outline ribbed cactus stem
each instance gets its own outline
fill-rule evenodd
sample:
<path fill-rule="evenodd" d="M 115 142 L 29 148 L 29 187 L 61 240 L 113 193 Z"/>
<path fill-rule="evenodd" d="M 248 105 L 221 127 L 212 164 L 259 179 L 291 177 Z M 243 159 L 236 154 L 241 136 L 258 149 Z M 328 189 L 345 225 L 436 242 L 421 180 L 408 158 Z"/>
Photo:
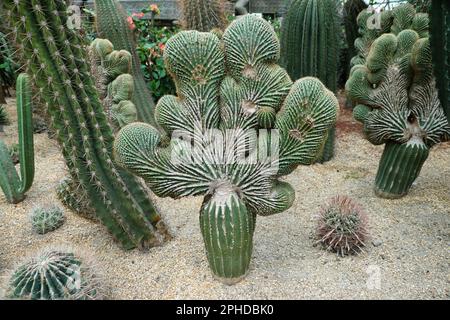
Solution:
<path fill-rule="evenodd" d="M 17 32 L 16 42 L 22 45 L 24 58 L 28 61 L 27 66 L 48 105 L 48 108 L 71 178 L 78 187 L 78 192 L 87 195 L 90 204 L 97 216 L 124 248 L 147 248 L 162 243 L 166 230 L 158 229 L 161 225 L 160 217 L 148 197 L 145 187 L 130 174 L 115 166 L 111 157 L 113 138 L 112 131 L 90 74 L 86 47 L 76 30 L 69 28 L 66 2 L 62 0 L 31 0 L 19 1 L 9 0 L 3 2 L 8 19 Z"/>
<path fill-rule="evenodd" d="M 379 196 L 383 198 L 393 199 L 400 198 L 406 195 L 419 174 L 423 165 L 429 154 L 429 148 L 421 141 L 412 140 L 404 144 L 400 144 L 393 142 L 386 144 L 379 166 L 375 182 L 375 193 Z"/>
<path fill-rule="evenodd" d="M 182 22 L 184 30 L 195 30 L 204 32 L 208 32 L 214 29 L 224 29 L 226 25 L 226 19 L 224 11 L 224 0 L 179 0 L 180 7 L 182 12 Z"/>
<path fill-rule="evenodd" d="M 117 0 L 95 0 L 96 22 L 96 27 L 99 37 L 110 40 L 114 46 L 115 50 L 125 50 L 131 53 L 132 57 L 132 63 L 131 74 L 134 80 L 134 92 L 132 101 L 136 107 L 139 121 L 156 125 L 154 118 L 154 111 L 155 105 L 150 91 L 147 86 L 144 76 L 141 69 L 141 65 L 139 57 L 137 53 L 134 35 L 127 24 L 125 11 Z"/>
<path fill-rule="evenodd" d="M 16 171 L 13 161 L 10 156 L 10 152 L 8 148 L 2 140 L 0 140 L 0 185 L 9 203 L 18 203 L 25 199 L 25 194 L 31 187 L 33 182 L 35 170 L 34 157 L 34 144 L 33 135 L 32 112 L 32 95 L 29 77 L 25 74 L 20 74 L 17 79 L 16 84 L 16 90 L 17 110 L 19 141 L 20 177 Z"/>

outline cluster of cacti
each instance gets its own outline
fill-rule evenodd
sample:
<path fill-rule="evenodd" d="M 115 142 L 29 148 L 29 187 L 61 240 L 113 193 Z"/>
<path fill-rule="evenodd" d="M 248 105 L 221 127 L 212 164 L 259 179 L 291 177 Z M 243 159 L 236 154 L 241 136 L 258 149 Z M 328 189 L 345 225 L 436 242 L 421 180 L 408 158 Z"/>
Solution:
<path fill-rule="evenodd" d="M 11 299 L 34 300 L 100 300 L 106 298 L 106 291 L 103 286 L 102 280 L 98 273 L 93 262 L 85 254 L 81 254 L 70 249 L 48 248 L 32 257 L 27 259 L 15 269 L 7 280 L 6 289 L 6 298 Z"/>
<path fill-rule="evenodd" d="M 318 218 L 318 223 L 316 233 L 319 242 L 328 250 L 333 251 L 343 256 L 350 254 L 358 253 L 362 251 L 368 236 L 368 229 L 367 216 L 360 206 L 353 202 L 349 197 L 343 196 L 338 196 L 331 199 L 329 203 L 321 208 Z"/>
<path fill-rule="evenodd" d="M 129 29 L 126 12 L 117 0 L 94 0 L 95 6 L 96 17 L 95 21 L 97 33 L 100 38 L 107 39 L 113 44 L 115 50 L 127 50 L 131 55 L 131 73 L 134 83 L 134 93 L 131 100 L 134 104 L 136 108 L 139 121 L 145 122 L 154 125 L 154 101 L 145 81 L 144 75 L 141 69 L 141 65 L 139 57 L 136 50 L 135 38 L 133 32 Z M 122 103 L 121 107 L 117 106 L 121 112 L 129 108 L 129 104 Z"/>
<path fill-rule="evenodd" d="M 45 234 L 49 232 L 53 231 L 60 227 L 64 222 L 65 219 L 63 210 L 60 207 L 54 206 L 50 207 L 35 207 L 32 211 L 30 215 L 30 220 L 33 230 L 39 234 Z"/>
<path fill-rule="evenodd" d="M 0 105 L 0 131 L 3 131 L 3 126 L 9 125 L 10 124 L 10 120 L 9 119 L 8 114 L 5 107 L 2 105 Z"/>
<path fill-rule="evenodd" d="M 21 52 L 27 62 L 28 71 L 32 76 L 47 104 L 47 109 L 50 114 L 63 155 L 76 191 L 75 197 L 79 196 L 86 197 L 95 214 L 124 248 L 145 248 L 161 244 L 167 235 L 167 231 L 159 215 L 150 200 L 145 186 L 135 177 L 115 165 L 112 159 L 113 134 L 90 73 L 86 45 L 76 30 L 68 23 L 67 6 L 65 0 L 26 0 L 18 2 L 14 0 L 2 1 L 5 18 L 15 30 L 15 41 L 21 48 Z"/>
<path fill-rule="evenodd" d="M 131 102 L 134 92 L 134 81 L 131 74 L 132 58 L 131 54 L 127 51 L 123 50 L 117 51 L 109 40 L 96 38 L 91 44 L 89 50 L 89 55 L 91 59 L 91 73 L 93 76 L 103 104 L 103 108 L 107 113 L 112 126 L 117 130 L 129 123 L 137 122 L 137 111 L 135 105 Z"/>
<path fill-rule="evenodd" d="M 227 24 L 227 20 L 225 14 L 225 0 L 179 0 L 179 4 L 182 14 L 182 27 L 186 30 L 195 30 L 203 32 L 208 32 L 214 29 L 224 30 Z"/>
<path fill-rule="evenodd" d="M 159 132 L 149 124 L 135 123 L 124 127 L 116 138 L 114 146 L 116 161 L 143 178 L 158 196 L 177 198 L 192 195 L 205 195 L 200 214 L 200 224 L 209 263 L 214 275 L 226 284 L 235 283 L 244 277 L 248 270 L 252 251 L 253 234 L 257 215 L 269 215 L 284 211 L 292 205 L 295 197 L 293 188 L 287 183 L 279 181 L 277 177 L 291 173 L 299 164 L 310 164 L 320 151 L 329 129 L 336 121 L 338 105 L 336 97 L 317 79 L 310 77 L 301 79 L 293 84 L 286 71 L 277 64 L 280 53 L 280 45 L 274 30 L 268 22 L 253 15 L 246 15 L 230 24 L 220 39 L 213 33 L 203 33 L 195 31 L 185 31 L 176 35 L 168 41 L 164 55 L 165 63 L 176 84 L 178 96 L 164 96 L 158 103 L 155 114 L 159 124 L 172 138 L 170 144 L 164 143 Z"/>
<path fill-rule="evenodd" d="M 25 193 L 29 190 L 33 183 L 35 167 L 34 160 L 34 145 L 33 136 L 32 113 L 31 106 L 32 102 L 30 80 L 26 74 L 20 74 L 17 79 L 16 84 L 17 106 L 17 111 L 19 138 L 20 177 L 16 170 L 15 164 L 11 156 L 10 150 L 4 142 L 0 139 L 0 185 L 9 203 L 17 203 L 23 201 L 25 197 Z"/>
<path fill-rule="evenodd" d="M 281 40 L 281 65 L 286 69 L 292 80 L 296 80 L 302 77 L 309 76 L 313 76 L 319 78 L 329 90 L 336 92 L 337 88 L 337 68 L 339 56 L 339 45 L 338 41 L 339 33 L 339 26 L 337 12 L 337 3 L 333 0 L 293 0 L 290 5 L 283 21 Z M 317 162 L 324 162 L 330 160 L 334 154 L 334 134 L 335 128 L 331 128 L 329 133 L 329 137 L 324 146 L 324 151 L 318 156 Z"/>
<path fill-rule="evenodd" d="M 419 174 L 432 146 L 449 138 L 450 128 L 440 105 L 433 75 L 431 56 L 427 29 L 428 17 L 423 13 L 416 14 L 412 5 L 406 4 L 393 8 L 392 13 L 393 18 L 391 33 L 384 34 L 373 41 L 364 64 L 353 66 L 346 88 L 348 95 L 359 104 L 355 109 L 355 119 L 363 122 L 365 137 L 375 145 L 386 144 L 380 163 L 375 183 L 375 190 L 377 195 L 388 198 L 397 198 L 406 195 L 412 184 Z M 414 25 L 416 29 L 408 29 Z"/>
<path fill-rule="evenodd" d="M 450 2 L 445 0 L 433 0 L 430 7 L 430 13 L 431 17 L 430 22 L 430 42 L 435 75 L 440 101 L 449 122 L 450 124 Z"/>

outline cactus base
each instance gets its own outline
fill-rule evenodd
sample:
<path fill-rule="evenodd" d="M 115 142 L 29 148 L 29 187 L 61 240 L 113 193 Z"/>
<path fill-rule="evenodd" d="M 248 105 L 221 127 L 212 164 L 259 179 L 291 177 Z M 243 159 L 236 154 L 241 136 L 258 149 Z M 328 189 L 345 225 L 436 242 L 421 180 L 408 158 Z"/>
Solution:
<path fill-rule="evenodd" d="M 405 144 L 392 143 L 392 142 L 386 144 L 379 166 L 374 189 L 376 195 L 382 198 L 391 199 L 397 199 L 406 195 L 415 180 L 418 176 L 425 161 L 429 154 L 429 150 L 427 146 L 421 142 L 414 141 L 410 141 Z"/>

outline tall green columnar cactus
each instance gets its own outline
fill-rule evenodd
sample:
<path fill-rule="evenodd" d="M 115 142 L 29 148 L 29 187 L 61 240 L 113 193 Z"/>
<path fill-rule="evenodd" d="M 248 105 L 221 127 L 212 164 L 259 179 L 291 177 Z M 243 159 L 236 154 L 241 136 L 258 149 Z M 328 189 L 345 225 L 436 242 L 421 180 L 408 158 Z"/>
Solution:
<path fill-rule="evenodd" d="M 354 108 L 355 118 L 363 123 L 365 135 L 370 142 L 376 145 L 386 144 L 380 163 L 375 182 L 375 191 L 378 196 L 386 198 L 398 198 L 407 194 L 412 184 L 419 174 L 432 146 L 450 137 L 450 128 L 440 105 L 433 75 L 430 49 L 428 37 L 421 37 L 419 33 L 409 28 L 399 30 L 403 27 L 410 26 L 415 17 L 409 14 L 405 15 L 405 7 L 399 6 L 393 10 L 394 19 L 390 33 L 383 34 L 373 42 L 367 55 L 365 64 L 355 66 L 345 87 L 349 96 L 360 104 Z M 420 14 L 421 19 L 428 19 Z M 411 8 L 407 4 L 406 9 Z"/>
<path fill-rule="evenodd" d="M 130 249 L 135 247 L 144 248 L 160 244 L 166 234 L 159 215 L 150 201 L 145 187 L 130 174 L 115 166 L 111 158 L 113 139 L 112 131 L 90 74 L 86 46 L 68 21 L 66 1 L 60 0 L 8 0 L 2 2 L 7 19 L 15 31 L 16 43 L 20 45 L 30 73 L 46 101 L 48 110 L 72 180 L 77 185 L 76 192 L 87 196 L 96 215 L 114 236 L 125 248 Z"/>
<path fill-rule="evenodd" d="M 194 30 L 206 32 L 210 31 L 213 29 L 225 29 L 227 21 L 225 16 L 224 1 L 222 0 L 179 0 L 180 8 L 182 12 L 182 21 L 183 29 L 188 30 Z"/>
<path fill-rule="evenodd" d="M 9 203 L 18 203 L 24 200 L 25 194 L 31 187 L 33 182 L 35 169 L 34 158 L 34 148 L 33 135 L 31 91 L 30 80 L 26 74 L 20 74 L 16 80 L 17 112 L 19 136 L 20 178 L 16 170 L 10 155 L 10 150 L 2 140 L 0 140 L 0 185 Z"/>
<path fill-rule="evenodd" d="M 158 196 L 176 198 L 193 195 L 205 195 L 200 214 L 200 224 L 209 263 L 214 275 L 225 283 L 232 284 L 243 278 L 248 271 L 252 250 L 253 234 L 257 215 L 271 215 L 288 209 L 294 201 L 294 191 L 289 184 L 278 180 L 279 176 L 289 174 L 298 164 L 309 164 L 315 159 L 323 144 L 327 132 L 335 123 L 338 105 L 336 98 L 318 79 L 310 77 L 299 80 L 293 84 L 286 71 L 276 64 L 279 58 L 279 42 L 271 25 L 263 19 L 249 14 L 234 21 L 226 30 L 221 39 L 212 33 L 202 33 L 195 31 L 183 31 L 168 41 L 164 55 L 166 65 L 176 84 L 178 96 L 164 96 L 158 103 L 155 114 L 159 124 L 172 139 L 168 145 L 161 142 L 160 132 L 148 124 L 134 123 L 123 128 L 116 138 L 114 147 L 116 161 L 144 179 Z"/>
<path fill-rule="evenodd" d="M 150 91 L 147 86 L 143 73 L 142 73 L 140 60 L 136 50 L 135 38 L 133 32 L 130 30 L 126 20 L 126 14 L 123 8 L 117 0 L 95 0 L 96 22 L 96 27 L 99 37 L 110 40 L 113 45 L 115 50 L 125 50 L 131 53 L 132 63 L 131 74 L 134 80 L 135 92 L 132 101 L 136 107 L 138 115 L 138 119 L 143 122 L 149 123 L 155 126 L 154 117 L 154 102 Z"/>
<path fill-rule="evenodd" d="M 445 0 L 433 0 L 431 4 L 431 8 L 430 12 L 431 16 L 430 25 L 430 41 L 434 67 L 434 71 L 440 99 L 443 108 L 449 122 L 450 124 L 450 2 Z"/>
<path fill-rule="evenodd" d="M 281 64 L 287 71 L 293 80 L 308 76 L 318 77 L 330 91 L 336 92 L 337 88 L 337 68 L 339 56 L 339 46 L 338 42 L 339 30 L 336 1 L 332 0 L 293 0 L 290 5 L 283 22 L 281 40 Z M 324 162 L 330 160 L 334 154 L 334 127 L 329 131 L 329 137 L 324 146 L 324 152 L 319 155 L 318 162 Z"/>
<path fill-rule="evenodd" d="M 357 18 L 360 13 L 368 7 L 366 3 L 362 0 L 347 0 L 344 4 L 344 17 L 343 15 L 345 30 L 346 40 L 348 48 L 348 56 L 350 61 L 358 53 L 355 47 L 355 41 L 358 37 L 358 29 Z"/>

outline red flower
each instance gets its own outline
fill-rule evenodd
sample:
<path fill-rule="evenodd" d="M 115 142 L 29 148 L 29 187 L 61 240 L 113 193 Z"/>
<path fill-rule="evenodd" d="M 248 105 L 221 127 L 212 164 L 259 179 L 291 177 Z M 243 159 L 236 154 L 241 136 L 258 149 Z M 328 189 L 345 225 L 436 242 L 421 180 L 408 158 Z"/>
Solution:
<path fill-rule="evenodd" d="M 135 18 L 142 19 L 145 15 L 145 14 L 141 12 L 137 13 L 132 13 L 132 17 L 137 17 Z"/>
<path fill-rule="evenodd" d="M 164 43 L 160 43 L 159 45 L 159 49 L 163 52 L 165 49 L 166 45 Z"/>
<path fill-rule="evenodd" d="M 136 26 L 134 22 L 132 17 L 131 16 L 127 17 L 127 19 L 128 25 L 130 30 L 135 30 Z"/>

